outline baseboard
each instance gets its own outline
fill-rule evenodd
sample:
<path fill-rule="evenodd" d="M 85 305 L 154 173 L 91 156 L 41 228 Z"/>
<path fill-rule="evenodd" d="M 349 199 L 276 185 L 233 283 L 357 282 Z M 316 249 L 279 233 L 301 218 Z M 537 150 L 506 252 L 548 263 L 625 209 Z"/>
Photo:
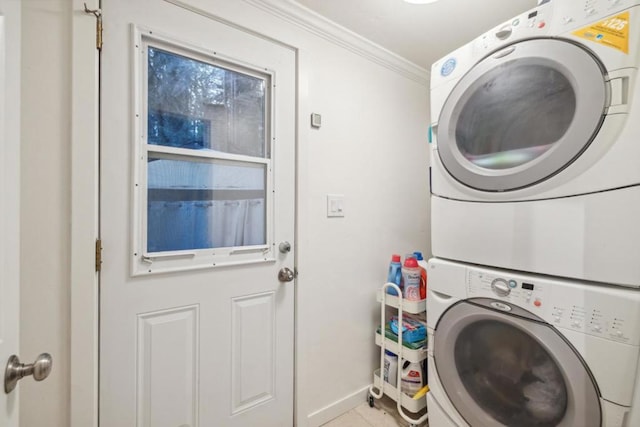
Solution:
<path fill-rule="evenodd" d="M 369 388 L 369 385 L 363 388 L 312 413 L 308 415 L 307 427 L 318 427 L 343 414 L 365 402 Z"/>

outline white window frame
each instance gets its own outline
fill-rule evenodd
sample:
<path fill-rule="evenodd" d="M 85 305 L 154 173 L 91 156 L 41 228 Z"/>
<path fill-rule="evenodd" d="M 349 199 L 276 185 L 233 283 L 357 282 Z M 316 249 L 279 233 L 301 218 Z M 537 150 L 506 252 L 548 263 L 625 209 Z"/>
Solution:
<path fill-rule="evenodd" d="M 133 276 L 268 262 L 276 262 L 274 234 L 274 154 L 275 128 L 274 124 L 276 75 L 274 71 L 256 66 L 191 44 L 143 27 L 133 25 L 133 32 L 133 96 L 132 139 L 133 143 L 132 218 L 133 223 L 131 263 Z M 212 150 L 195 151 L 189 149 L 147 144 L 147 49 L 149 45 L 166 51 L 265 80 L 265 158 L 225 153 Z M 257 164 L 265 166 L 265 244 L 261 245 L 155 252 L 147 252 L 147 177 L 148 157 L 150 153 L 174 160 L 237 162 L 241 164 Z"/>

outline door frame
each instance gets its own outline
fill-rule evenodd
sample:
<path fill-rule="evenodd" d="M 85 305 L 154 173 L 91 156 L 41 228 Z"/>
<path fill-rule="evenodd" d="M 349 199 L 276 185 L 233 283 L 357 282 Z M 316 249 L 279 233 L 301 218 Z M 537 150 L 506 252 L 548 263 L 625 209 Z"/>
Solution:
<path fill-rule="evenodd" d="M 73 0 L 71 23 L 72 27 L 71 100 L 71 246 L 70 269 L 71 286 L 70 305 L 71 310 L 70 333 L 70 423 L 72 427 L 98 427 L 98 407 L 99 305 L 98 294 L 99 276 L 95 268 L 95 258 L 96 240 L 99 236 L 99 54 L 96 48 L 96 17 L 84 12 L 85 0 Z M 88 9 L 99 9 L 99 0 L 87 0 Z"/>
<path fill-rule="evenodd" d="M 0 27 L 0 84 L 0 148 L 0 189 L 1 193 L 0 206 L 3 211 L 3 218 L 0 222 L 1 234 L 3 238 L 0 244 L 0 281 L 5 284 L 0 287 L 4 303 L 1 308 L 0 322 L 9 321 L 13 323 L 4 325 L 0 355 L 0 378 L 4 379 L 5 364 L 11 353 L 19 354 L 20 338 L 20 249 L 20 201 L 21 93 L 21 75 L 22 19 L 21 6 L 5 0 L 0 0 L 0 9 L 2 20 Z M 16 389 L 9 394 L 5 394 L 3 386 L 0 391 L 4 395 L 1 400 L 4 406 L 0 410 L 0 422 L 9 420 L 9 426 L 19 427 L 20 388 Z"/>
<path fill-rule="evenodd" d="M 96 269 L 96 259 L 97 241 L 100 237 L 100 186 L 99 182 L 100 166 L 99 158 L 100 148 L 100 56 L 96 46 L 96 16 L 85 11 L 85 2 L 90 10 L 100 10 L 100 0 L 72 0 L 72 56 L 71 73 L 72 108 L 71 119 L 71 286 L 70 305 L 71 309 L 70 394 L 70 427 L 99 427 L 99 294 L 100 276 Z M 295 169 L 296 183 L 294 204 L 295 208 L 294 245 L 297 245 L 299 226 L 298 216 L 299 208 L 299 164 L 298 141 L 309 131 L 300 127 L 300 113 L 307 110 L 306 76 L 301 70 L 301 50 L 297 47 L 272 38 L 221 18 L 211 17 L 253 35 L 277 43 L 290 49 L 296 54 L 295 111 L 296 118 L 295 133 Z M 298 325 L 297 310 L 299 295 L 296 290 L 294 297 L 294 379 L 293 424 L 297 421 L 299 405 L 296 394 L 298 386 Z M 293 265 L 298 265 L 297 250 Z"/>

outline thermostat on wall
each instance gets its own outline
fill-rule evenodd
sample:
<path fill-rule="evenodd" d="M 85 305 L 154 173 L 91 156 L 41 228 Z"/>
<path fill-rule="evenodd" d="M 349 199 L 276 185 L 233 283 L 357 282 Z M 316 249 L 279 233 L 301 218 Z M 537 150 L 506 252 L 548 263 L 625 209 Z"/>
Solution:
<path fill-rule="evenodd" d="M 314 128 L 320 128 L 321 126 L 321 116 L 320 114 L 312 113 L 311 116 L 311 126 Z"/>

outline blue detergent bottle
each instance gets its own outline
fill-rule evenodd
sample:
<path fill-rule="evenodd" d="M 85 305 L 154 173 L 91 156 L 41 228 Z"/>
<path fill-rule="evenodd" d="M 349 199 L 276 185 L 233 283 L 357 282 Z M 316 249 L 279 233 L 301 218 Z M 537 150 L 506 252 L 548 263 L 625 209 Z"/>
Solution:
<path fill-rule="evenodd" d="M 401 288 L 402 278 L 402 268 L 401 259 L 400 255 L 394 254 L 393 253 L 389 269 L 387 280 L 387 282 L 394 283 Z M 387 293 L 391 295 L 398 295 L 395 289 L 387 286 Z"/>

